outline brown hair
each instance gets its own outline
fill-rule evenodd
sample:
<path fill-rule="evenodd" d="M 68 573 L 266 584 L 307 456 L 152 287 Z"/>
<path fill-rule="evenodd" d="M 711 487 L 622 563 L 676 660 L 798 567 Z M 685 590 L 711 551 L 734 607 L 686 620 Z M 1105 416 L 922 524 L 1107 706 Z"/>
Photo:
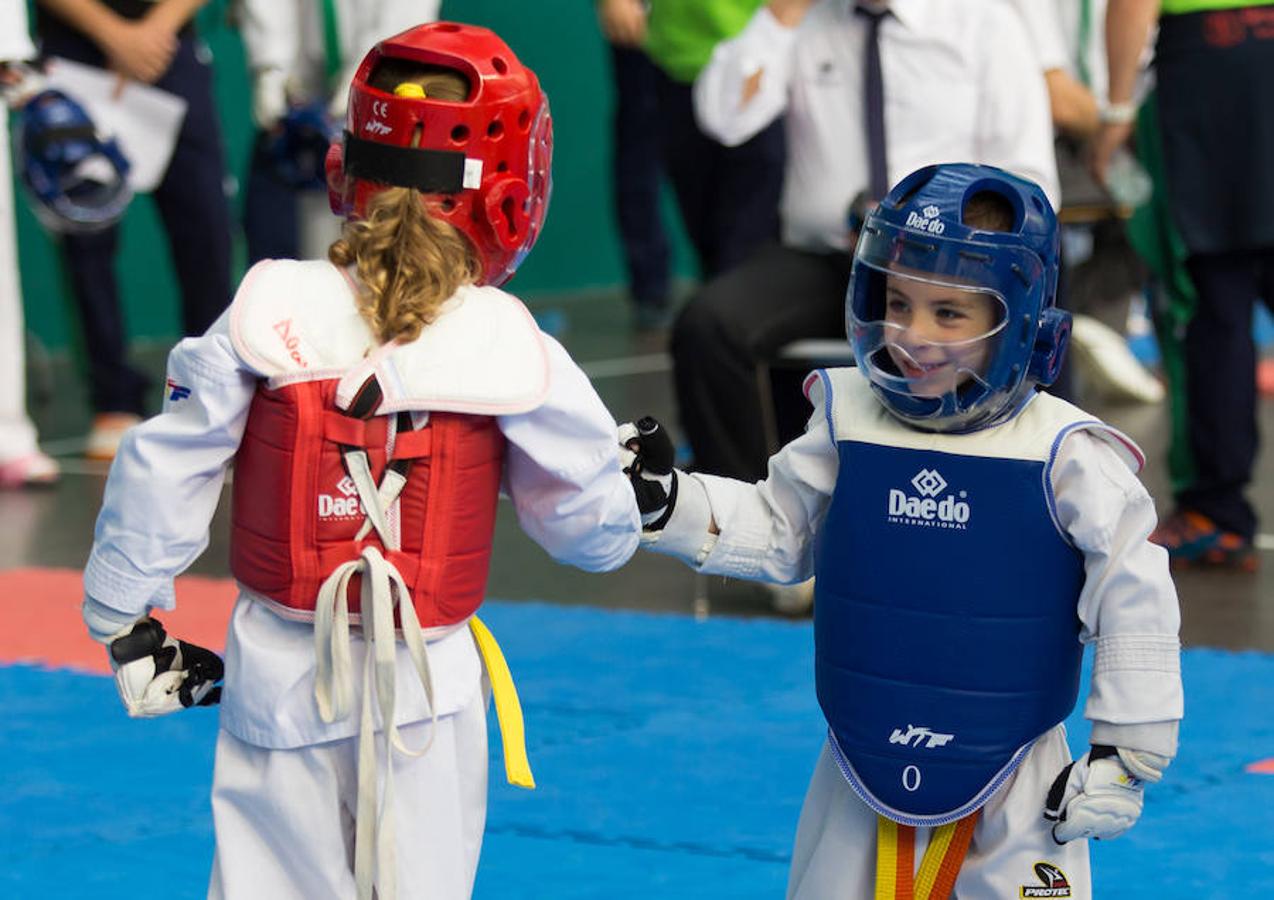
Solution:
<path fill-rule="evenodd" d="M 359 282 L 358 311 L 381 342 L 414 340 L 437 316 L 442 305 L 464 284 L 475 282 L 481 275 L 481 262 L 470 242 L 457 228 L 428 212 L 425 196 L 415 188 L 387 187 L 369 198 L 363 218 L 345 222 L 340 238 L 329 247 L 328 259 L 340 267 L 355 266 Z M 389 90 L 406 81 L 424 85 L 438 93 L 439 99 L 464 99 L 468 92 L 468 81 L 459 73 L 414 65 L 409 69 L 387 60 L 373 76 L 373 85 Z M 419 125 L 411 145 L 419 145 Z"/>
<path fill-rule="evenodd" d="M 1015 222 L 1014 208 L 1008 199 L 994 191 L 982 190 L 969 197 L 962 210 L 962 222 L 967 226 L 981 230 L 1006 232 L 1012 230 Z"/>

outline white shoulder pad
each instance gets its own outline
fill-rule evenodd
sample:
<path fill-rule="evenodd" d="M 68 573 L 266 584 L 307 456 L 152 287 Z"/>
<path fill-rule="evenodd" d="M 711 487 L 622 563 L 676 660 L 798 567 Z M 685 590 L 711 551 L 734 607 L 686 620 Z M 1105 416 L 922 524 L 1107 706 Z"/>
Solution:
<path fill-rule="evenodd" d="M 861 427 L 878 419 L 888 418 L 866 379 L 858 368 L 850 366 L 815 370 L 806 377 L 803 387 L 804 392 L 811 405 L 825 413 L 833 440 L 843 437 L 845 428 L 851 420 Z"/>
<path fill-rule="evenodd" d="M 1111 447 L 1123 463 L 1135 474 L 1139 474 L 1146 462 L 1144 452 L 1132 439 L 1122 432 L 1102 422 L 1094 421 L 1079 423 L 1075 430 L 1081 430 Z"/>
<path fill-rule="evenodd" d="M 236 350 L 248 365 L 275 384 L 335 377 L 365 357 L 377 342 L 357 309 L 353 287 L 342 270 L 325 261 L 266 260 L 255 265 L 247 273 L 231 305 L 230 336 Z"/>
<path fill-rule="evenodd" d="M 465 286 L 444 305 L 442 313 L 410 344 L 387 344 L 348 372 L 338 387 L 337 404 L 346 409 L 368 377 L 375 375 L 384 396 L 376 414 L 389 414 L 406 410 L 435 410 L 491 415 L 518 414 L 537 408 L 544 400 L 549 390 L 549 359 L 543 336 L 530 313 L 519 300 L 494 287 Z"/>

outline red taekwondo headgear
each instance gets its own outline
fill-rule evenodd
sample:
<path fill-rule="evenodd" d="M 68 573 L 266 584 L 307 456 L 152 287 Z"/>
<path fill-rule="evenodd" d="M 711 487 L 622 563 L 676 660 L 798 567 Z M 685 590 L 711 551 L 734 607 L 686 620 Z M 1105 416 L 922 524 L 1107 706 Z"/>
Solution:
<path fill-rule="evenodd" d="M 476 26 L 437 21 L 416 27 L 378 43 L 363 60 L 352 81 L 343 141 L 331 146 L 326 163 L 332 210 L 340 216 L 363 216 L 370 197 L 390 185 L 416 188 L 425 194 L 429 213 L 454 225 L 470 239 L 483 263 L 482 284 L 501 285 L 511 277 L 538 238 L 551 196 L 552 123 L 548 101 L 536 77 L 492 31 Z M 402 60 L 455 71 L 469 79 L 468 99 L 453 102 L 421 96 L 397 96 L 370 85 L 377 66 L 388 60 Z M 422 130 L 418 146 L 411 146 L 417 126 Z"/>

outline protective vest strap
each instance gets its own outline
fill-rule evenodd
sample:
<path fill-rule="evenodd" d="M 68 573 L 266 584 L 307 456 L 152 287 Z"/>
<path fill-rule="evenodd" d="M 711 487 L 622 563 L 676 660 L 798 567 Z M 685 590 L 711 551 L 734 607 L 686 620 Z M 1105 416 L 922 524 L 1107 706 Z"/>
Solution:
<path fill-rule="evenodd" d="M 474 615 L 468 623 L 491 683 L 501 736 L 507 781 L 515 786 L 534 790 L 535 786 L 525 745 L 524 721 L 517 691 L 505 658 L 492 633 L 478 617 Z"/>
<path fill-rule="evenodd" d="M 875 900 L 946 900 L 950 895 L 967 854 L 980 809 L 959 820 L 934 828 L 917 872 L 914 867 L 915 827 L 901 824 L 882 816 L 877 817 L 877 848 Z"/>

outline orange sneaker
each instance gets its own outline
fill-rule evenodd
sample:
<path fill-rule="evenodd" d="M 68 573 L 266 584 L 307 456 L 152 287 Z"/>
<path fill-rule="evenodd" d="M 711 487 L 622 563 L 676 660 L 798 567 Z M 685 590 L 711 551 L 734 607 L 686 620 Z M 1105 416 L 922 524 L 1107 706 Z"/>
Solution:
<path fill-rule="evenodd" d="M 1150 541 L 1166 548 L 1173 568 L 1209 568 L 1255 572 L 1258 566 L 1258 557 L 1252 542 L 1235 533 L 1224 531 L 1206 516 L 1195 511 L 1183 509 L 1175 512 L 1160 523 L 1150 536 Z"/>
<path fill-rule="evenodd" d="M 94 417 L 92 427 L 86 441 L 85 455 L 88 459 L 100 461 L 111 461 L 115 456 L 122 438 L 127 430 L 142 421 L 141 417 L 131 413 L 112 412 L 99 414 Z"/>
<path fill-rule="evenodd" d="M 0 462 L 0 489 L 6 489 L 53 486 L 60 478 L 60 468 L 57 462 L 51 457 L 37 450 L 23 456 Z"/>

